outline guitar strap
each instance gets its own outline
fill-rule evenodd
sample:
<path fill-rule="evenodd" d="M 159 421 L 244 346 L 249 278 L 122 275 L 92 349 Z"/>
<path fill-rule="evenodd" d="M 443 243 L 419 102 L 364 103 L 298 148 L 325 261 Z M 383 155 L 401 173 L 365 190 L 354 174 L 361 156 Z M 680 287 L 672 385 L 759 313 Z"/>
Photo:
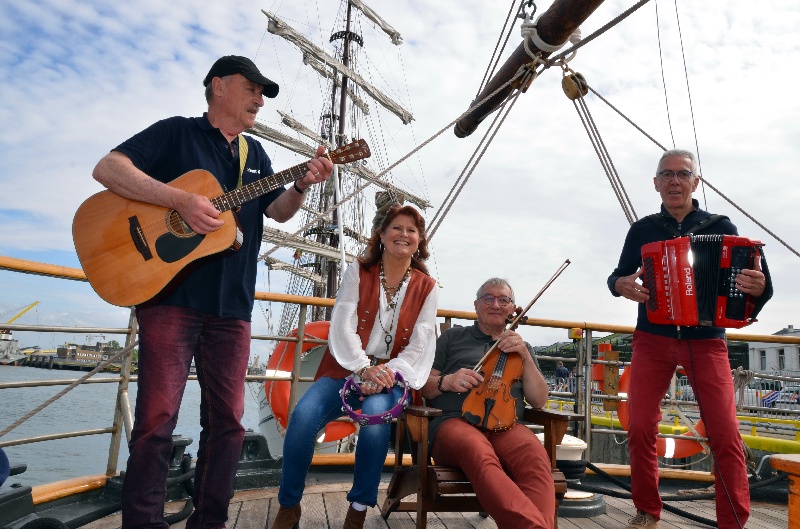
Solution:
<path fill-rule="evenodd" d="M 248 154 L 248 144 L 245 138 L 242 134 L 239 134 L 238 137 L 240 169 L 239 172 L 239 177 L 237 185 L 237 189 L 242 188 L 242 178 L 245 167 Z"/>

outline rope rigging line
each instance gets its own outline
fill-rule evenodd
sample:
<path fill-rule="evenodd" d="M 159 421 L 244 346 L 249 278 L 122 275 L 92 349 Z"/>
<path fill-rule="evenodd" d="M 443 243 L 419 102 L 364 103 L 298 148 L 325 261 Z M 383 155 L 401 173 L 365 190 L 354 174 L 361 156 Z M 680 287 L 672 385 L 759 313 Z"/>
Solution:
<path fill-rule="evenodd" d="M 714 186 L 703 176 L 700 181 L 713 190 L 721 197 L 758 226 L 774 238 L 778 242 L 784 246 L 790 251 L 797 256 L 800 257 L 800 253 L 779 237 L 773 232 L 739 206 Z"/>
<path fill-rule="evenodd" d="M 650 135 L 618 109 L 600 94 L 596 91 L 591 86 L 587 84 L 586 87 L 590 91 L 602 101 L 641 133 L 650 140 L 656 145 L 666 152 L 667 148 Z"/>
<path fill-rule="evenodd" d="M 427 235 L 428 242 L 432 239 L 441 224 L 480 162 L 483 156 L 522 92 L 518 91 L 505 101 L 496 116 L 494 120 L 483 137 L 465 166 L 464 169 L 442 204 L 436 215 L 430 224 Z M 511 104 L 506 107 L 509 100 L 511 100 Z M 452 195 L 452 200 L 447 201 Z M 470 164 L 475 160 L 471 168 Z M 457 185 L 458 189 L 453 193 Z"/>
<path fill-rule="evenodd" d="M 794 254 L 800 257 L 800 253 L 782 239 L 776 234 L 748 213 L 713 185 L 704 177 L 701 177 L 701 184 L 706 185 L 714 191 L 723 199 L 735 208 L 776 240 Z M 587 89 L 596 95 L 599 99 L 605 103 L 630 124 L 656 145 L 664 151 L 669 150 L 655 139 L 619 110 L 589 85 L 586 84 Z"/>
<path fill-rule="evenodd" d="M 701 184 L 706 185 L 714 191 L 723 199 L 771 236 L 791 252 L 800 258 L 800 253 L 782 239 L 776 234 L 756 219 L 718 189 L 714 186 L 704 177 L 701 177 Z M 599 99 L 605 103 L 652 142 L 664 151 L 668 150 L 667 148 L 647 133 L 634 122 L 615 107 L 588 84 L 586 84 L 587 89 L 599 97 Z"/>
<path fill-rule="evenodd" d="M 596 124 L 592 117 L 583 95 L 580 92 L 579 96 L 572 100 L 574 106 L 588 135 L 594 149 L 623 211 L 629 224 L 633 224 L 634 221 L 638 219 L 630 199 L 626 191 L 603 140 Z"/>
<path fill-rule="evenodd" d="M 518 71 L 516 75 L 501 85 L 493 92 L 489 94 L 483 99 L 472 104 L 468 109 L 432 135 L 430 137 L 375 176 L 375 180 L 381 180 L 385 175 L 417 152 L 422 149 L 439 136 L 455 125 L 458 121 L 511 84 L 517 81 L 520 75 L 525 69 L 525 66 Z M 316 213 L 310 213 L 311 220 L 292 234 L 296 236 L 300 234 L 310 227 L 314 226 L 319 220 L 324 220 L 326 215 L 342 204 L 350 200 L 364 189 L 372 185 L 372 182 L 369 181 L 356 187 L 353 191 L 336 202 L 323 211 Z M 264 259 L 279 249 L 277 245 L 259 256 L 258 260 Z"/>
<path fill-rule="evenodd" d="M 598 37 L 625 19 L 650 0 L 640 0 L 636 4 L 584 39 L 574 44 L 558 55 L 545 59 L 539 59 L 544 65 L 543 70 L 556 64 L 574 51 Z M 406 155 L 402 157 L 389 167 L 377 175 L 375 179 L 382 179 L 384 175 L 424 147 L 469 113 L 475 108 L 479 106 L 516 80 L 516 76 L 503 84 L 481 101 L 476 102 L 457 118 L 439 131 L 434 134 Z M 306 228 L 310 227 L 339 205 L 351 199 L 356 194 L 372 184 L 368 182 L 359 186 L 352 192 L 324 211 L 319 213 L 308 223 L 293 234 L 297 235 L 302 233 Z M 262 260 L 279 249 L 275 246 L 258 257 Z M 524 4 L 526 0 L 522 0 L 520 7 Z"/>
<path fill-rule="evenodd" d="M 108 365 L 122 358 L 130 353 L 138 344 L 138 339 L 124 348 L 115 355 L 107 360 L 100 362 L 95 368 L 79 379 L 75 381 L 52 397 L 47 400 L 20 418 L 0 432 L 0 439 L 4 436 L 54 402 L 98 372 L 105 368 Z"/>
<path fill-rule="evenodd" d="M 468 180 L 474 168 L 467 173 L 467 168 L 470 166 L 490 134 L 501 115 L 504 108 L 510 98 L 504 101 L 491 124 L 471 155 L 464 168 L 443 200 L 441 205 L 432 218 L 429 223 L 428 232 L 428 241 L 432 235 L 431 231 L 435 233 L 434 227 L 437 223 L 437 220 L 441 214 L 446 205 L 453 195 L 458 186 L 456 197 L 465 184 L 459 185 L 467 174 L 466 178 Z"/>
<path fill-rule="evenodd" d="M 669 102 L 665 78 L 662 47 L 661 42 L 658 6 L 657 0 L 654 4 L 655 5 L 656 25 L 658 46 L 659 50 L 660 68 L 662 80 L 662 84 L 664 91 L 665 104 L 668 124 L 673 148 L 675 147 L 675 142 L 674 133 L 671 121 L 671 114 L 669 106 Z"/>
<path fill-rule="evenodd" d="M 699 146 L 695 119 L 689 81 L 688 70 L 686 63 L 686 59 L 678 10 L 677 2 L 675 2 L 675 8 L 677 25 L 684 71 L 689 106 L 693 133 L 695 142 L 698 168 L 702 168 L 700 151 Z M 703 194 L 704 206 L 708 209 L 705 191 L 705 187 L 703 187 Z M 701 178 L 701 184 L 704 182 Z"/>
<path fill-rule="evenodd" d="M 512 13 L 514 13 L 514 3 L 512 0 L 506 19 L 502 28 L 485 73 L 475 97 L 479 95 L 483 89 L 488 78 L 490 78 L 494 73 L 501 56 L 507 44 L 513 30 L 514 25 L 516 21 L 516 17 L 512 18 Z M 511 19 L 511 25 L 508 30 L 505 40 L 500 47 L 500 43 L 504 31 L 509 23 L 509 19 Z M 521 0 L 519 8 L 517 10 L 518 13 L 523 11 L 523 7 L 526 2 L 532 5 L 532 0 Z"/>
<path fill-rule="evenodd" d="M 621 22 L 645 4 L 651 0 L 641 0 L 633 6 L 619 15 L 587 37 L 558 54 L 544 60 L 546 63 L 545 68 L 548 68 L 561 62 L 564 58 L 601 35 Z"/>

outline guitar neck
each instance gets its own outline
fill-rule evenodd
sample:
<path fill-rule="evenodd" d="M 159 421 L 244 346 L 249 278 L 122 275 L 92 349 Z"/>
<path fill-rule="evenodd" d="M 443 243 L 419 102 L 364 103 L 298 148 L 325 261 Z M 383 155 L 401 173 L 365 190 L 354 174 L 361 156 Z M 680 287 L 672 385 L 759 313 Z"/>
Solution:
<path fill-rule="evenodd" d="M 210 201 L 218 211 L 227 211 L 236 208 L 249 201 L 259 197 L 300 178 L 307 172 L 307 163 L 302 163 L 289 168 L 269 176 L 263 177 L 247 185 L 214 198 Z"/>

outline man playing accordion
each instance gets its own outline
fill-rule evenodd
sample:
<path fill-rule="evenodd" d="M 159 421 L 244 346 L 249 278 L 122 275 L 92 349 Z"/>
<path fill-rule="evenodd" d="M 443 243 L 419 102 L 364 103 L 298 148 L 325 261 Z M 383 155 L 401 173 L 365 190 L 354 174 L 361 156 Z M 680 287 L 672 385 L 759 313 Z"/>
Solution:
<path fill-rule="evenodd" d="M 705 212 L 691 196 L 700 182 L 695 156 L 691 152 L 677 149 L 665 152 L 660 159 L 653 182 L 662 199 L 661 213 L 638 220 L 630 227 L 616 268 L 608 279 L 608 286 L 613 296 L 621 296 L 639 303 L 638 319 L 633 338 L 632 374 L 628 396 L 630 418 L 629 443 L 632 495 L 638 513 L 629 523 L 628 528 L 658 528 L 662 502 L 658 492 L 657 429 L 661 419 L 660 406 L 677 366 L 683 366 L 693 388 L 715 460 L 716 513 L 719 529 L 745 527 L 750 512 L 749 489 L 744 452 L 736 418 L 733 385 L 724 328 L 711 326 L 681 326 L 651 323 L 648 319 L 646 303 L 655 293 L 644 287 L 640 280 L 643 274 L 641 248 L 647 244 L 689 234 L 738 235 L 735 225 L 726 217 Z M 756 256 L 752 269 L 744 269 L 735 276 L 735 289 L 751 297 L 754 305 L 750 318 L 755 317 L 772 295 L 772 284 L 761 268 L 767 265 Z"/>

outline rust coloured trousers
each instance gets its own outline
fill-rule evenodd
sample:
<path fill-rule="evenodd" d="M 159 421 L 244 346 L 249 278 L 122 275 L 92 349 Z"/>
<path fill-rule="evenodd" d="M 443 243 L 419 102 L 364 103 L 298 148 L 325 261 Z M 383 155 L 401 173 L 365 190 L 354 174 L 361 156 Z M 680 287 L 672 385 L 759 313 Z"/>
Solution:
<path fill-rule="evenodd" d="M 525 426 L 517 424 L 507 431 L 499 433 L 484 432 L 458 418 L 445 420 L 437 429 L 431 455 L 437 464 L 459 467 L 465 473 L 482 505 L 500 528 L 539 529 L 552 529 L 554 525 L 555 509 L 555 493 L 549 458 L 539 439 Z"/>
<path fill-rule="evenodd" d="M 695 399 L 700 405 L 701 414 L 716 462 L 714 470 L 717 520 L 720 529 L 745 527 L 750 511 L 749 486 L 744 455 L 735 406 L 732 376 L 726 342 L 721 339 L 695 340 L 681 340 L 656 335 L 636 330 L 634 334 L 629 395 L 630 425 L 628 431 L 632 494 L 635 507 L 660 519 L 662 502 L 658 492 L 658 464 L 656 446 L 657 428 L 662 416 L 659 406 L 667 391 L 677 365 L 683 366 L 694 391 Z"/>

